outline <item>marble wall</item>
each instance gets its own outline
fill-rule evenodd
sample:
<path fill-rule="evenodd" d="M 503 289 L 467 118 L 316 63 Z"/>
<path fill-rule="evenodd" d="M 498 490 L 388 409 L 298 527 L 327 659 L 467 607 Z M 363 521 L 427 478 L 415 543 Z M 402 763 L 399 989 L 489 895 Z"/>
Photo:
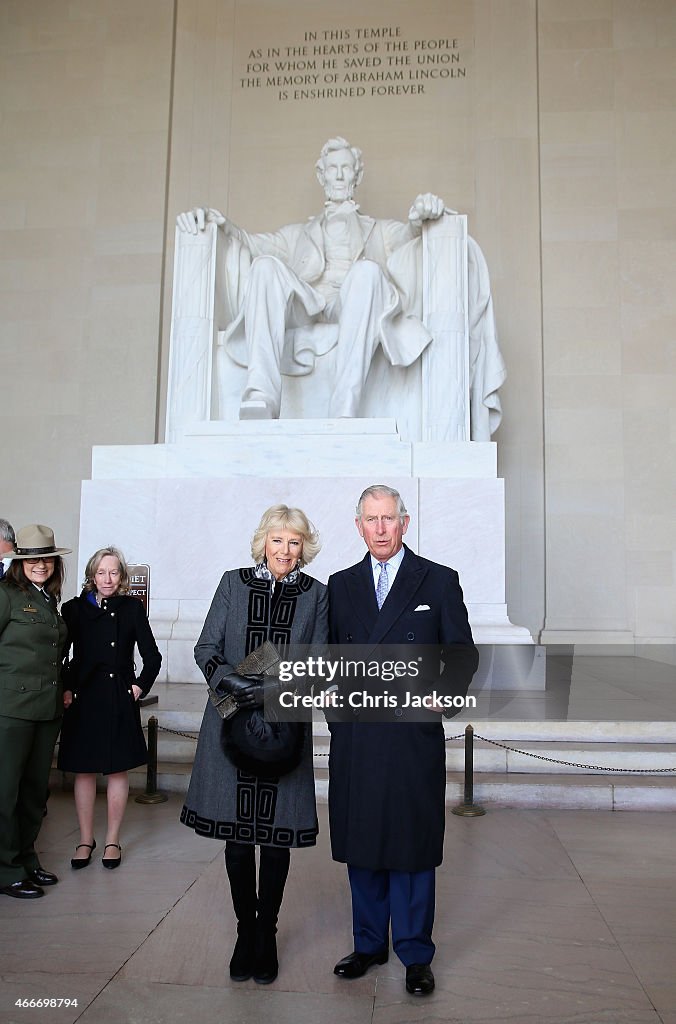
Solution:
<path fill-rule="evenodd" d="M 46 521 L 55 527 L 59 543 L 77 544 L 80 480 L 88 477 L 92 445 L 146 444 L 162 439 L 174 215 L 198 202 L 215 205 L 254 230 L 310 216 L 321 199 L 311 171 L 317 148 L 328 134 L 343 133 L 364 148 L 368 170 L 359 194 L 363 210 L 377 216 L 404 216 L 416 191 L 430 188 L 464 213 L 489 262 L 502 347 L 510 375 L 502 395 L 506 420 L 497 435 L 500 473 L 505 478 L 507 597 L 511 619 L 550 639 L 674 639 L 676 615 L 676 461 L 674 237 L 676 9 L 671 0 L 396 0 L 346 0 L 339 8 L 323 0 L 57 0 L 31 4 L 8 0 L 0 6 L 0 262 L 0 421 L 4 442 L 0 513 L 16 522 Z M 242 86 L 254 50 L 299 44 L 304 33 L 398 25 L 405 39 L 458 38 L 465 77 L 430 80 L 424 93 L 290 101 L 277 98 L 273 87 Z M 68 592 L 76 589 L 74 558 Z"/>
<path fill-rule="evenodd" d="M 38 520 L 54 527 L 59 545 L 78 546 L 80 480 L 89 476 L 93 443 L 153 441 L 155 437 L 168 138 L 170 119 L 173 0 L 51 0 L 37 3 L 9 0 L 0 5 L 0 302 L 2 479 L 0 512 L 18 527 Z M 68 580 L 69 593 L 77 584 L 74 558 Z"/>
<path fill-rule="evenodd" d="M 194 0 L 179 5 L 169 203 L 177 211 L 199 204 L 214 205 L 248 229 L 263 230 L 306 218 L 321 208 L 322 197 L 313 172 L 320 145 L 331 134 L 343 134 L 365 151 L 366 171 L 357 195 L 363 211 L 375 216 L 403 218 L 418 191 L 438 191 L 451 207 L 468 214 L 469 230 L 483 248 L 491 274 L 501 346 L 510 372 L 503 394 L 506 421 L 498 433 L 500 472 L 507 480 L 507 580 L 511 619 L 538 633 L 544 618 L 544 513 L 538 157 L 536 4 L 531 0 L 422 0 L 414 6 L 406 0 L 346 0 L 339 7 L 324 0 L 287 5 L 271 0 L 225 3 L 221 0 Z M 352 72 L 449 70 L 457 65 L 419 63 L 419 58 L 444 58 L 455 51 L 434 43 L 455 40 L 464 77 L 424 80 L 424 93 L 373 96 L 372 88 L 420 85 L 416 78 L 397 82 L 365 82 L 366 95 L 344 99 L 282 100 L 267 82 L 280 74 L 267 54 L 269 49 L 303 46 L 306 32 L 318 34 L 298 60 L 314 59 L 314 46 L 358 46 L 359 53 L 324 54 L 320 59 L 335 59 L 345 74 L 345 60 L 367 58 L 362 32 L 381 28 L 400 29 L 389 45 L 407 43 L 408 50 L 388 48 L 386 38 L 378 42 L 382 65 L 348 69 Z M 165 331 L 163 370 L 166 379 L 169 340 Z M 388 64 L 388 56 L 410 59 L 411 64 Z M 169 294 L 165 292 L 165 323 L 169 322 Z M 167 274 L 174 255 L 167 249 Z"/>
<path fill-rule="evenodd" d="M 547 583 L 546 639 L 574 637 L 674 641 L 676 616 L 676 314 L 675 87 L 676 5 L 665 0 L 643 3 L 588 0 L 566 3 L 542 0 L 539 4 L 540 99 L 545 418 Z"/>

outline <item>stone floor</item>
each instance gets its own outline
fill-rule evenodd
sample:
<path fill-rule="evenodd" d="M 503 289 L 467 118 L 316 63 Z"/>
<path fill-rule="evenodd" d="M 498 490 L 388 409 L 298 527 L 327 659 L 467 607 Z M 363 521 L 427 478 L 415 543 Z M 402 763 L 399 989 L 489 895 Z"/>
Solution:
<path fill-rule="evenodd" d="M 55 792 L 38 842 L 43 864 L 61 875 L 61 882 L 34 903 L 0 896 L 0 1023 L 5 1024 L 181 1024 L 193 1021 L 258 1024 L 400 1024 L 417 1021 L 463 1024 L 676 1024 L 676 820 L 671 813 L 496 809 L 475 820 L 448 815 L 444 866 L 438 871 L 436 992 L 426 1000 L 405 995 L 402 966 L 394 959 L 355 982 L 340 981 L 331 974 L 334 962 L 351 949 L 349 892 L 343 866 L 331 862 L 324 806 L 319 807 L 321 834 L 317 848 L 294 853 L 279 935 L 281 972 L 274 986 L 230 982 L 227 967 L 235 933 L 225 882 L 221 844 L 199 838 L 178 823 L 180 796 L 153 807 L 130 802 L 123 836 L 124 860 L 119 871 L 102 870 L 99 849 L 87 870 L 73 872 L 68 865 L 77 834 L 71 795 Z M 77 1008 L 18 1008 L 19 999 L 77 999 Z M 103 834 L 104 797 L 98 797 L 99 843 Z"/>

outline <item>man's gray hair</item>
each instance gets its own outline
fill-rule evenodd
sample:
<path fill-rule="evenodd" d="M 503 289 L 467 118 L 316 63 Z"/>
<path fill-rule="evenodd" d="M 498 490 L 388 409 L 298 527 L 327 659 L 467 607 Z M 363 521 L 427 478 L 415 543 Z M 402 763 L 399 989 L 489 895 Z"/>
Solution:
<path fill-rule="evenodd" d="M 356 509 L 356 514 L 357 518 L 362 519 L 363 504 L 366 499 L 371 497 L 376 498 L 387 497 L 391 497 L 395 499 L 397 503 L 397 513 L 402 522 L 407 515 L 407 511 L 401 495 L 397 490 L 386 485 L 379 484 L 370 486 L 363 491 L 359 499 Z"/>
<path fill-rule="evenodd" d="M 15 533 L 11 524 L 5 518 L 0 518 L 0 539 L 15 546 Z"/>

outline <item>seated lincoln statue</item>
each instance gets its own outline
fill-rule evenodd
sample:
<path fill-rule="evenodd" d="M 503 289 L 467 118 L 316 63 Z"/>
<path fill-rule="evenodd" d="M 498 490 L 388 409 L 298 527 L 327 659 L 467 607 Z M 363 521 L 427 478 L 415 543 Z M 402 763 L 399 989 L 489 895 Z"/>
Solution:
<path fill-rule="evenodd" d="M 418 195 L 410 209 L 407 222 L 372 218 L 362 213 L 352 197 L 363 176 L 362 152 L 340 136 L 326 141 L 315 167 L 326 198 L 323 211 L 306 223 L 286 225 L 271 233 L 248 233 L 215 209 L 196 208 L 177 217 L 178 229 L 195 235 L 212 222 L 222 228 L 228 240 L 225 289 L 233 315 L 223 338 L 226 350 L 236 364 L 248 368 L 239 411 L 240 419 L 279 418 L 283 374 L 301 375 L 313 372 L 316 359 L 335 347 L 336 363 L 328 417 L 359 417 L 360 400 L 373 358 L 379 346 L 391 366 L 410 367 L 434 339 L 422 320 L 422 276 L 421 235 L 424 222 L 438 220 L 445 212 L 444 200 L 430 193 Z M 477 243 L 468 238 L 469 385 L 473 440 L 488 440 L 500 422 L 500 404 L 497 392 L 506 374 L 498 347 L 486 264 Z M 332 331 L 294 331 L 317 323 L 337 325 Z"/>

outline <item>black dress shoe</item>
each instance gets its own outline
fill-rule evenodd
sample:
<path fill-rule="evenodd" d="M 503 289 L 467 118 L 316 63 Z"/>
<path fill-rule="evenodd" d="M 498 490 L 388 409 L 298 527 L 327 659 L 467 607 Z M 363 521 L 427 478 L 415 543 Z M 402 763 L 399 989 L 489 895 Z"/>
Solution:
<path fill-rule="evenodd" d="M 381 965 L 387 962 L 389 953 L 388 949 L 384 948 L 374 953 L 367 953 L 353 952 L 339 961 L 334 968 L 334 974 L 340 977 L 348 979 L 354 979 L 363 976 L 369 968 L 375 965 Z"/>
<path fill-rule="evenodd" d="M 41 866 L 29 873 L 29 878 L 39 886 L 49 886 L 57 884 L 58 878 L 56 875 L 43 869 Z"/>
<path fill-rule="evenodd" d="M 433 973 L 429 964 L 414 964 L 406 967 L 406 989 L 409 994 L 422 996 L 430 994 L 435 989 L 435 982 Z"/>
<path fill-rule="evenodd" d="M 21 899 L 34 899 L 44 896 L 43 890 L 30 879 L 24 879 L 0 888 L 0 893 Z"/>

